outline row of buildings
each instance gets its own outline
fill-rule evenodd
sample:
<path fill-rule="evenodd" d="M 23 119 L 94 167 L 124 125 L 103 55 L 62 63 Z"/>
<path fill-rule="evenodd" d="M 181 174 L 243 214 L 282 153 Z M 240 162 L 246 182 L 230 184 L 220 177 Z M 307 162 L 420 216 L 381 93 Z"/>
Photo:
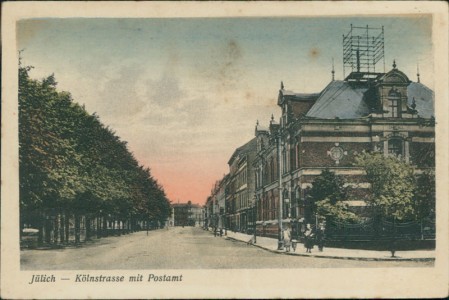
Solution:
<path fill-rule="evenodd" d="M 353 187 L 346 201 L 354 208 L 365 206 L 364 198 L 370 185 L 364 181 L 363 170 L 354 167 L 355 156 L 364 151 L 376 151 L 399 156 L 416 168 L 416 173 L 435 166 L 434 93 L 421 82 L 417 71 L 417 80 L 413 81 L 397 67 L 395 62 L 388 72 L 375 72 L 375 63 L 365 62 L 357 45 L 352 45 L 352 53 L 345 53 L 345 66 L 351 66 L 351 72 L 342 80 L 336 80 L 332 69 L 332 80 L 322 91 L 315 93 L 298 93 L 288 90 L 281 81 L 277 104 L 282 113 L 280 119 L 276 120 L 272 117 L 266 127 L 257 122 L 253 139 L 235 150 L 228 161 L 229 173 L 216 183 L 205 204 L 205 225 L 215 227 L 268 236 L 278 236 L 283 223 L 303 224 L 316 222 L 307 205 L 307 192 L 313 181 L 324 169 L 328 169 L 343 177 L 346 185 Z M 356 41 L 355 27 L 351 27 L 351 31 L 344 39 L 344 45 L 353 37 Z M 382 48 L 383 52 L 383 31 L 382 27 Z"/>

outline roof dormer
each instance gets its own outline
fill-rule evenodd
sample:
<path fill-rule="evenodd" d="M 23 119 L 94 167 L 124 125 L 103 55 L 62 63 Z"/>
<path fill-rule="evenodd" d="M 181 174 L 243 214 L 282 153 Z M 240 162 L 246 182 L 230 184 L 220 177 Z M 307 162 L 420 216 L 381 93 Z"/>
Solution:
<path fill-rule="evenodd" d="M 409 110 L 407 104 L 407 87 L 411 82 L 408 78 L 402 71 L 398 70 L 396 66 L 396 62 L 394 60 L 393 65 L 393 69 L 380 78 L 377 84 L 378 92 L 382 109 L 382 117 L 393 118 L 400 118 L 409 117 Z"/>
<path fill-rule="evenodd" d="M 401 71 L 396 68 L 396 64 L 394 60 L 393 67 L 393 69 L 391 70 L 379 79 L 378 82 L 379 84 L 395 86 L 407 86 L 411 82 L 405 74 Z"/>

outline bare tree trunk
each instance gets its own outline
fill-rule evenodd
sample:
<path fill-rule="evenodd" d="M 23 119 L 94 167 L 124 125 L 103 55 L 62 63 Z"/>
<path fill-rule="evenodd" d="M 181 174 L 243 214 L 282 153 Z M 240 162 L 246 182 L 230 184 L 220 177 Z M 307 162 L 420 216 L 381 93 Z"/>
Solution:
<path fill-rule="evenodd" d="M 121 221 L 117 221 L 117 219 L 115 222 L 117 235 L 119 235 L 120 237 L 121 233 Z"/>
<path fill-rule="evenodd" d="M 19 228 L 20 232 L 19 233 L 19 241 L 22 242 L 23 234 L 24 225 L 24 221 L 23 218 L 24 220 L 23 214 L 20 214 L 20 219 L 19 223 L 20 221 Z"/>
<path fill-rule="evenodd" d="M 96 224 L 97 222 L 96 229 L 96 234 L 97 238 L 100 238 L 101 236 L 100 232 L 101 228 L 101 219 L 98 215 L 96 218 Z"/>
<path fill-rule="evenodd" d="M 65 236 L 64 231 L 65 233 L 65 215 L 66 214 L 62 213 L 60 215 L 60 233 L 59 231 L 60 236 L 60 240 L 61 244 L 65 242 Z"/>
<path fill-rule="evenodd" d="M 45 213 L 42 211 L 38 214 L 39 218 L 39 221 L 38 219 L 39 225 L 38 243 L 39 246 L 41 246 L 43 245 L 44 237 Z"/>
<path fill-rule="evenodd" d="M 59 228 L 60 216 L 59 212 L 60 211 L 56 212 L 54 223 L 54 244 L 58 244 L 59 232 Z"/>
<path fill-rule="evenodd" d="M 91 219 L 89 215 L 87 214 L 86 213 L 85 220 L 86 230 L 85 241 L 87 241 L 91 240 Z"/>
<path fill-rule="evenodd" d="M 48 244 L 52 243 L 51 242 L 51 227 L 52 223 L 48 215 L 47 215 L 45 219 L 45 242 Z"/>
<path fill-rule="evenodd" d="M 103 217 L 103 225 L 102 232 L 103 232 L 102 236 L 106 237 L 107 235 L 107 221 L 106 217 Z"/>
<path fill-rule="evenodd" d="M 74 216 L 75 220 L 75 243 L 78 244 L 80 243 L 80 216 L 78 212 L 75 212 Z"/>
<path fill-rule="evenodd" d="M 70 216 L 71 214 L 66 209 L 65 214 L 65 242 L 68 243 L 69 243 L 70 239 Z"/>

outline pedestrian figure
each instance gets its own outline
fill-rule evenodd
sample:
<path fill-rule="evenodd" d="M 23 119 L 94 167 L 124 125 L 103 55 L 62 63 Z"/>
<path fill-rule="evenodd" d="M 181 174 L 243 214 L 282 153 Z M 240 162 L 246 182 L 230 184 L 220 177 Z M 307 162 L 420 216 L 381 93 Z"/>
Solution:
<path fill-rule="evenodd" d="M 316 241 L 319 251 L 322 252 L 324 247 L 324 227 L 320 226 L 317 230 L 316 233 Z"/>
<path fill-rule="evenodd" d="M 391 257 L 393 258 L 395 257 L 396 247 L 397 249 L 397 244 L 396 237 L 394 236 L 392 237 L 391 238 L 389 244 L 390 251 L 391 253 Z"/>
<path fill-rule="evenodd" d="M 217 235 L 217 227 L 214 227 L 214 237 L 218 236 Z"/>
<path fill-rule="evenodd" d="M 219 231 L 220 237 L 224 236 L 223 235 L 223 230 L 221 227 Z"/>
<path fill-rule="evenodd" d="M 313 248 L 313 239 L 314 235 L 310 224 L 307 224 L 305 233 L 304 234 L 304 244 L 307 253 L 311 253 L 311 249 Z"/>
<path fill-rule="evenodd" d="M 283 233 L 283 236 L 284 246 L 286 250 L 286 252 L 290 252 L 291 242 L 291 231 L 289 227 L 286 227 L 286 228 Z"/>

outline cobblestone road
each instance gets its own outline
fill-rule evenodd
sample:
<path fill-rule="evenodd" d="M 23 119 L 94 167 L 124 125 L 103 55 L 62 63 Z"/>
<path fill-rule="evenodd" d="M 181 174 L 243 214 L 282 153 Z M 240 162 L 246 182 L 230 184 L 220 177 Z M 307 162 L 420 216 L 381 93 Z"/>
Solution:
<path fill-rule="evenodd" d="M 118 237 L 111 237 L 100 239 L 77 248 L 54 249 L 48 250 L 21 250 L 21 270 L 101 270 L 124 269 L 204 269 L 265 268 L 356 267 L 433 267 L 433 262 L 390 261 L 384 262 L 359 261 L 321 258 L 289 256 L 274 253 L 236 241 L 215 237 L 210 233 L 199 228 L 189 227 L 177 227 L 152 231 L 147 234 L 145 231 Z"/>

